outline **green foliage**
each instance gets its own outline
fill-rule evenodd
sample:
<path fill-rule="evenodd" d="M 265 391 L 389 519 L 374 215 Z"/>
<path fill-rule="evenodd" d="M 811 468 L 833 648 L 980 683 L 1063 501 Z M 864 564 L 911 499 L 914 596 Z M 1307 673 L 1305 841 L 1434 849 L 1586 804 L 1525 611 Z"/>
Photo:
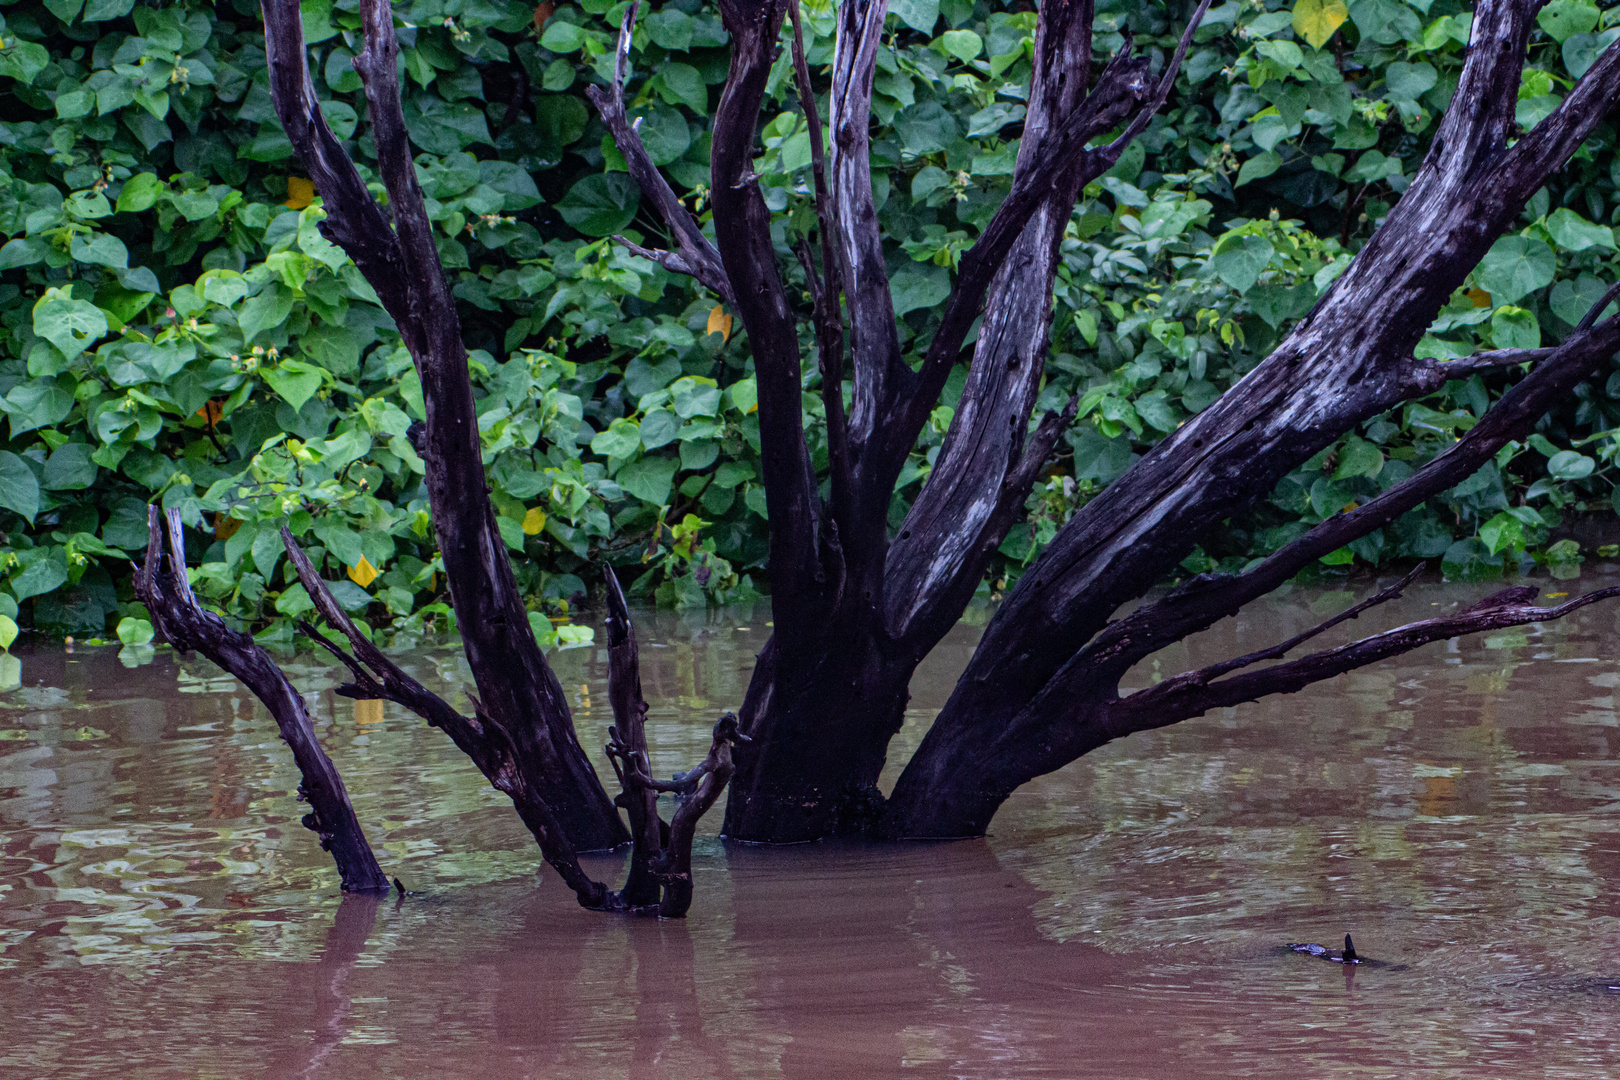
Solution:
<path fill-rule="evenodd" d="M 424 416 L 420 381 L 371 289 L 321 230 L 324 211 L 276 120 L 268 93 L 258 6 L 248 0 L 133 5 L 127 0 L 18 0 L 0 9 L 0 410 L 0 617 L 59 632 L 108 631 L 138 647 L 146 620 L 129 587 L 129 560 L 145 547 L 148 502 L 182 511 L 201 595 L 267 637 L 285 639 L 310 602 L 282 556 L 279 529 L 286 524 L 334 584 L 337 599 L 378 628 L 409 635 L 452 624 L 411 424 Z M 591 0 L 549 12 L 512 0 L 411 0 L 398 7 L 406 113 L 429 210 L 466 329 L 492 501 L 545 641 L 566 645 L 577 631 L 549 627 L 604 560 L 659 603 L 691 605 L 750 595 L 766 554 L 757 410 L 747 337 L 711 295 L 611 242 L 615 232 L 652 247 L 665 242 L 583 90 L 609 75 L 622 4 Z M 1109 175 L 1086 189 L 1063 244 L 1043 409 L 1080 393 L 1081 415 L 990 578 L 1015 576 L 1074 510 L 1260 360 L 1339 273 L 1413 177 L 1457 79 L 1471 16 L 1457 0 L 1235 1 L 1211 10 L 1169 107 Z M 915 356 L 927 347 L 958 262 L 1007 191 L 1022 132 L 1036 16 L 1009 3 L 896 0 L 875 83 L 874 181 L 903 344 Z M 1431 505 L 1324 561 L 1332 566 L 1434 556 L 1470 576 L 1533 558 L 1578 573 L 1579 552 L 1548 541 L 1568 511 L 1609 510 L 1620 424 L 1620 380 L 1604 375 L 1543 421 L 1537 435 Z M 1435 357 L 1560 341 L 1616 274 L 1611 133 L 1584 146 L 1429 329 L 1419 352 Z M 1228 525 L 1187 568 L 1238 567 L 1407 474 L 1469 427 L 1510 380 L 1470 378 L 1367 424 L 1282 482 L 1269 504 Z M 674 0 L 645 13 L 635 33 L 626 103 L 652 156 L 693 211 L 706 214 L 710 115 L 725 77 L 727 37 L 712 4 Z M 771 76 L 757 161 L 793 296 L 805 299 L 790 243 L 813 230 L 808 137 L 785 60 Z M 321 108 L 370 181 L 373 158 L 353 52 L 359 42 L 357 0 L 309 0 L 303 10 Z M 1521 123 L 1546 114 L 1619 31 L 1613 11 L 1557 0 L 1542 12 L 1518 109 Z M 1135 40 L 1168 50 L 1180 32 L 1183 7 L 1103 2 L 1095 44 L 1100 58 Z M 958 372 L 903 475 L 891 517 L 897 523 L 931 469 L 963 383 Z M 817 467 L 826 468 L 825 422 L 805 317 L 804 423 Z M 804 7 L 809 60 L 819 76 L 832 57 L 833 7 L 818 0 Z"/>

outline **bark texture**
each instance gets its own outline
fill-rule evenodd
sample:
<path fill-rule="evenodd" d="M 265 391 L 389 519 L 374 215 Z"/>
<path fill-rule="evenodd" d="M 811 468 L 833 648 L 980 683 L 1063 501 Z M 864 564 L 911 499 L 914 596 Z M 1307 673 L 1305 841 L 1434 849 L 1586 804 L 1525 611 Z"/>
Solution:
<path fill-rule="evenodd" d="M 581 850 L 613 847 L 627 839 L 625 829 L 578 742 L 564 694 L 534 638 L 488 495 L 477 429 L 475 403 L 455 303 L 445 279 L 415 171 L 401 105 L 392 10 L 386 0 L 361 0 L 364 46 L 353 61 L 365 87 L 380 174 L 389 195 L 388 215 L 376 204 L 320 112 L 310 77 L 298 4 L 293 0 L 263 0 L 271 93 L 280 119 L 325 204 L 325 234 L 349 253 L 396 323 L 421 377 L 426 413 L 425 473 L 435 529 L 464 646 L 488 722 L 504 728 L 539 788 L 551 794 L 554 810 L 572 845 Z"/>
<path fill-rule="evenodd" d="M 832 494 L 824 505 L 809 474 L 799 407 L 802 349 L 756 183 L 750 171 L 763 86 L 783 23 L 785 0 L 722 0 L 722 13 L 733 40 L 732 69 L 713 131 L 713 221 L 723 279 L 706 260 L 690 260 L 698 280 L 736 303 L 758 367 L 770 527 L 774 637 L 761 655 L 740 715 L 751 743 L 739 747 L 725 831 L 742 840 L 792 842 L 851 831 L 899 837 L 977 836 L 1012 789 L 1116 737 L 1264 693 L 1283 692 L 1441 637 L 1562 614 L 1514 595 L 1465 616 L 1423 622 L 1350 646 L 1264 668 L 1258 656 L 1152 694 L 1120 698 L 1119 679 L 1137 660 L 1232 613 L 1312 562 L 1464 478 L 1507 440 L 1524 436 L 1553 399 L 1587 377 L 1617 347 L 1614 324 L 1584 325 L 1557 349 L 1499 351 L 1448 364 L 1413 359 L 1413 348 L 1442 305 L 1539 186 L 1586 138 L 1620 93 L 1620 54 L 1610 47 L 1553 113 L 1520 138 L 1513 111 L 1537 0 L 1485 0 L 1477 6 L 1464 72 L 1422 170 L 1349 269 L 1270 357 L 1075 515 L 999 609 L 968 669 L 887 801 L 875 787 L 917 663 L 959 617 L 1071 416 L 1031 417 L 1048 348 L 1057 248 L 1082 186 L 1106 170 L 1166 100 L 1206 3 L 1192 12 L 1179 48 L 1156 75 L 1130 44 L 1092 75 L 1090 0 L 1056 0 L 1040 5 L 1027 122 L 1010 194 L 968 253 L 919 370 L 902 359 L 873 197 L 869 156 L 870 98 L 887 3 L 855 0 L 841 4 L 826 100 L 831 146 L 820 147 L 822 106 L 793 24 L 794 81 L 810 127 L 819 242 L 796 251 L 811 289 L 813 330 L 828 415 Z M 1245 575 L 1199 581 L 1114 623 L 1115 611 L 1167 577 L 1212 528 L 1270 492 L 1282 476 L 1364 420 L 1475 371 L 1531 363 L 1536 370 L 1452 450 L 1373 503 L 1328 522 Z M 897 476 L 954 365 L 969 359 L 968 381 L 935 467 L 903 525 L 891 534 L 886 517 Z M 696 224 L 644 169 L 634 172 L 685 253 Z M 593 95 L 628 162 L 646 159 L 614 89 Z M 847 419 L 840 385 L 847 370 L 852 386 Z M 963 348 L 975 319 L 983 319 L 970 351 Z"/>
<path fill-rule="evenodd" d="M 386 892 L 390 887 L 363 833 L 339 773 L 317 739 L 304 700 L 264 649 L 247 634 L 228 627 L 222 619 L 201 609 L 190 586 L 185 567 L 183 531 L 178 510 L 168 511 L 166 523 L 158 507 L 149 507 L 149 541 L 144 565 L 135 575 L 136 592 L 152 616 L 158 634 L 180 651 L 198 651 L 242 681 L 267 706 L 303 777 L 297 793 L 311 808 L 301 823 L 319 835 L 321 846 L 332 854 L 345 892 Z"/>

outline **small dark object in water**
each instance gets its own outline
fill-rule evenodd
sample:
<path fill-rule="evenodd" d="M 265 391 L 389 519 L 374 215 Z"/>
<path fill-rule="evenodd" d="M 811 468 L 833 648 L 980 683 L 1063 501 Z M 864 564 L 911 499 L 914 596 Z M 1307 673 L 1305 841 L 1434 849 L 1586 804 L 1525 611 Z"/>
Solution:
<path fill-rule="evenodd" d="M 1291 943 L 1287 946 L 1294 951 L 1325 959 L 1335 963 L 1358 964 L 1363 962 L 1355 950 L 1351 936 L 1346 933 L 1343 951 L 1336 953 L 1319 944 Z"/>

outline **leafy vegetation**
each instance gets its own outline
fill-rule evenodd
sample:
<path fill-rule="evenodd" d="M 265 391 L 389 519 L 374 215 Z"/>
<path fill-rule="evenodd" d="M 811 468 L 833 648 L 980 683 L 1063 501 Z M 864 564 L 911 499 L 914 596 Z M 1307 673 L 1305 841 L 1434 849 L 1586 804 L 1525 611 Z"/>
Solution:
<path fill-rule="evenodd" d="M 321 235 L 322 209 L 270 107 L 258 6 L 246 0 L 133 6 L 132 0 L 20 0 L 0 6 L 0 405 L 8 419 L 0 461 L 0 615 L 35 629 L 149 640 L 151 630 L 129 587 L 128 558 L 146 547 L 146 503 L 180 508 L 202 561 L 194 586 L 227 613 L 280 639 L 311 602 L 281 553 L 280 525 L 289 525 L 349 609 L 397 633 L 414 634 L 451 621 L 411 424 L 422 418 L 422 389 L 390 321 L 348 258 Z M 622 3 L 419 0 L 398 5 L 408 118 L 430 211 L 467 331 L 492 494 L 538 629 L 564 644 L 580 634 L 559 621 L 602 560 L 661 604 L 692 605 L 753 595 L 765 558 L 757 415 L 747 340 L 716 297 L 613 242 L 613 234 L 661 247 L 658 229 L 582 90 L 609 77 Z M 1013 579 L 1074 510 L 1259 361 L 1340 272 L 1410 180 L 1455 86 L 1471 16 L 1456 0 L 1232 0 L 1207 15 L 1173 101 L 1109 175 L 1087 189 L 1065 239 L 1043 406 L 1081 396 L 1079 416 L 985 588 Z M 894 0 L 874 98 L 873 166 L 902 341 L 920 357 L 958 261 L 1008 189 L 1024 113 L 1035 16 L 1026 3 Z M 1538 563 L 1576 574 L 1579 546 L 1553 534 L 1573 513 L 1610 512 L 1620 440 L 1620 370 L 1545 418 L 1538 433 L 1427 507 L 1325 559 L 1323 571 L 1438 556 L 1453 576 L 1481 576 Z M 1431 326 L 1420 351 L 1435 358 L 1560 341 L 1614 277 L 1620 209 L 1609 127 L 1529 207 Z M 1513 375 L 1465 379 L 1368 423 L 1298 471 L 1185 563 L 1187 571 L 1239 567 L 1405 476 L 1472 426 Z M 696 211 L 708 197 L 708 119 L 727 69 L 726 33 L 702 0 L 670 0 L 644 16 L 635 32 L 628 100 L 650 154 Z M 787 275 L 799 275 L 790 247 L 813 227 L 809 142 L 785 50 L 774 72 L 759 159 Z M 1542 11 L 1517 109 L 1521 125 L 1538 121 L 1620 31 L 1620 10 L 1555 0 Z M 365 169 L 371 151 L 352 51 L 358 43 L 356 0 L 307 0 L 303 20 L 325 115 Z M 1120 48 L 1126 31 L 1170 49 L 1186 15 L 1180 5 L 1100 3 L 1099 58 Z M 958 370 L 905 472 L 893 519 L 926 479 L 963 383 Z M 805 295 L 805 422 L 818 468 L 827 457 Z M 834 10 L 822 0 L 804 7 L 809 61 L 820 78 L 831 57 Z"/>

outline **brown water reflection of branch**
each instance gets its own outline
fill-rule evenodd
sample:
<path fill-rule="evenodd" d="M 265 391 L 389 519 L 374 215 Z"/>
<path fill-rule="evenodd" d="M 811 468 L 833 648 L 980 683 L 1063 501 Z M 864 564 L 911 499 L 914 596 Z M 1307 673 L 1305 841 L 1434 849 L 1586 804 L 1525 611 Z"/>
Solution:
<path fill-rule="evenodd" d="M 310 1027 L 312 1038 L 307 1048 L 289 1048 L 269 1064 L 264 1075 L 278 1077 L 312 1077 L 321 1075 L 333 1053 L 348 1036 L 352 1001 L 347 988 L 348 979 L 364 949 L 383 898 L 375 894 L 348 893 L 344 895 L 327 935 L 312 978 L 304 979 L 305 966 L 299 965 L 293 988 L 309 986 L 314 994 L 314 1013 Z"/>

